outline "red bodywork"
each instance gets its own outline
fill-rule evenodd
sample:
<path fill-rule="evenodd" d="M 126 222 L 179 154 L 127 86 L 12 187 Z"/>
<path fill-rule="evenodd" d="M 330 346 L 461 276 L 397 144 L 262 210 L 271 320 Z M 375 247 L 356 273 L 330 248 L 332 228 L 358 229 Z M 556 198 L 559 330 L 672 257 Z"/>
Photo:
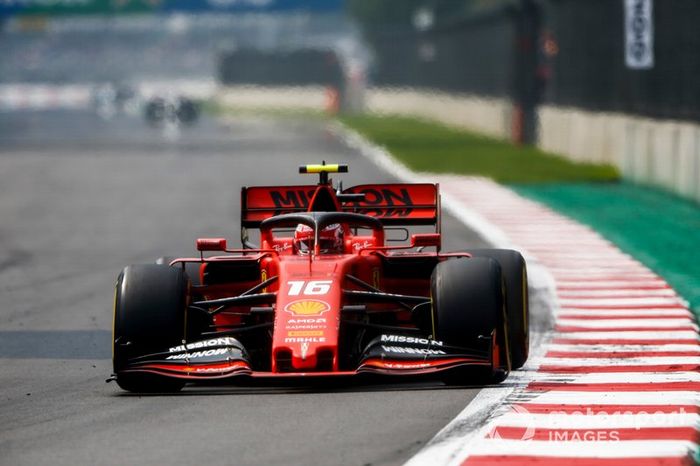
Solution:
<path fill-rule="evenodd" d="M 144 361 L 130 367 L 128 371 L 144 371 L 188 379 L 210 379 L 244 375 L 260 377 L 352 375 L 364 372 L 391 374 L 429 373 L 466 364 L 494 366 L 495 340 L 482 349 L 447 349 L 441 342 L 433 340 L 430 324 L 430 272 L 438 262 L 454 256 L 469 256 L 461 253 L 440 254 L 440 209 L 438 185 L 430 184 L 361 185 L 337 192 L 330 183 L 312 186 L 264 187 L 242 188 L 242 243 L 249 244 L 247 229 L 260 228 L 260 246 L 253 249 L 228 250 L 224 239 L 198 239 L 199 258 L 174 259 L 171 266 L 200 263 L 198 285 L 191 286 L 192 304 L 205 309 L 211 316 L 211 332 L 201 338 L 202 342 L 179 348 L 171 348 L 158 360 Z M 322 254 L 318 249 L 310 255 L 300 255 L 293 244 L 292 228 L 300 219 L 322 229 L 324 222 L 342 222 L 346 231 L 344 251 Z M 408 244 L 387 247 L 384 226 L 433 225 L 434 232 L 412 235 Z M 205 251 L 217 251 L 221 254 L 205 258 Z M 415 250 L 434 246 L 434 253 Z M 421 322 L 417 314 L 428 317 Z"/>

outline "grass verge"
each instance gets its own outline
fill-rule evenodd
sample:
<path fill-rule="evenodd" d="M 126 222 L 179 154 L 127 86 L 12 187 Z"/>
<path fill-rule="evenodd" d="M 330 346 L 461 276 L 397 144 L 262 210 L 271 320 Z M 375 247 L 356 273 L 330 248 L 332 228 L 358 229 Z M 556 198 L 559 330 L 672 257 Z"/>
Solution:
<path fill-rule="evenodd" d="M 406 117 L 362 115 L 340 117 L 343 123 L 379 145 L 383 146 L 398 159 L 415 171 L 485 176 L 504 183 L 572 182 L 585 181 L 606 182 L 619 180 L 618 170 L 610 165 L 575 163 L 530 146 L 519 147 L 506 142 L 424 120 Z"/>

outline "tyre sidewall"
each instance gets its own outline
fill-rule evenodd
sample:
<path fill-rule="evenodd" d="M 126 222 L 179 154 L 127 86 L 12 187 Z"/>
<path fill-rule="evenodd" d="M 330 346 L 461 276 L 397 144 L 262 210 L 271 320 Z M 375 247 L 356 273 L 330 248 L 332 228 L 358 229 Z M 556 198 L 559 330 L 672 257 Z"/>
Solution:
<path fill-rule="evenodd" d="M 526 263 L 521 254 L 517 251 L 506 249 L 477 249 L 465 251 L 475 258 L 489 257 L 495 260 L 499 263 L 505 284 L 506 310 L 509 338 L 509 346 L 513 368 L 521 368 L 525 363 L 529 354 L 529 303 L 527 273 Z"/>
<path fill-rule="evenodd" d="M 450 259 L 438 264 L 431 278 L 431 290 L 433 301 L 433 337 L 449 345 L 465 348 L 484 349 L 484 338 L 489 338 L 495 330 L 501 352 L 500 356 L 502 367 L 492 367 L 492 373 L 507 373 L 510 369 L 509 356 L 507 348 L 507 328 L 505 312 L 503 281 L 499 263 L 492 259 L 484 258 Z M 464 371 L 454 370 L 449 378 L 450 383 L 454 383 L 455 377 L 465 379 L 460 374 Z M 468 370 L 464 374 L 472 372 Z"/>
<path fill-rule="evenodd" d="M 156 264 L 127 266 L 117 279 L 115 298 L 113 359 L 115 373 L 123 368 L 129 358 L 166 350 L 170 347 L 181 344 L 185 336 L 188 281 L 182 269 Z"/>

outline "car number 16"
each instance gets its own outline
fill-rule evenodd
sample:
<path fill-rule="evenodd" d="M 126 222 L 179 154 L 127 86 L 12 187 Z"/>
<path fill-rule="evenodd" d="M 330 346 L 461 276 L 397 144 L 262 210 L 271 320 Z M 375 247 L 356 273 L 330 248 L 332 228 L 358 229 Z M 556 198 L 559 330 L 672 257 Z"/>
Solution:
<path fill-rule="evenodd" d="M 309 296 L 314 295 L 324 295 L 328 293 L 332 284 L 332 280 L 317 280 L 311 281 L 296 280 L 292 281 L 288 281 L 289 289 L 288 295 L 291 296 L 305 295 Z"/>

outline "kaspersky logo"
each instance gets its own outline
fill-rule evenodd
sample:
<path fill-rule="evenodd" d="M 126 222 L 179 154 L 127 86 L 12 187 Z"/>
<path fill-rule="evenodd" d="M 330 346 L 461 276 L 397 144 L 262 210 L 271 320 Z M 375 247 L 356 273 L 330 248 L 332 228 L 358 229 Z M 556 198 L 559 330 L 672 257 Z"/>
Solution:
<path fill-rule="evenodd" d="M 330 305 L 324 301 L 309 299 L 304 299 L 291 302 L 285 306 L 284 310 L 294 315 L 301 316 L 318 316 L 330 310 Z"/>

